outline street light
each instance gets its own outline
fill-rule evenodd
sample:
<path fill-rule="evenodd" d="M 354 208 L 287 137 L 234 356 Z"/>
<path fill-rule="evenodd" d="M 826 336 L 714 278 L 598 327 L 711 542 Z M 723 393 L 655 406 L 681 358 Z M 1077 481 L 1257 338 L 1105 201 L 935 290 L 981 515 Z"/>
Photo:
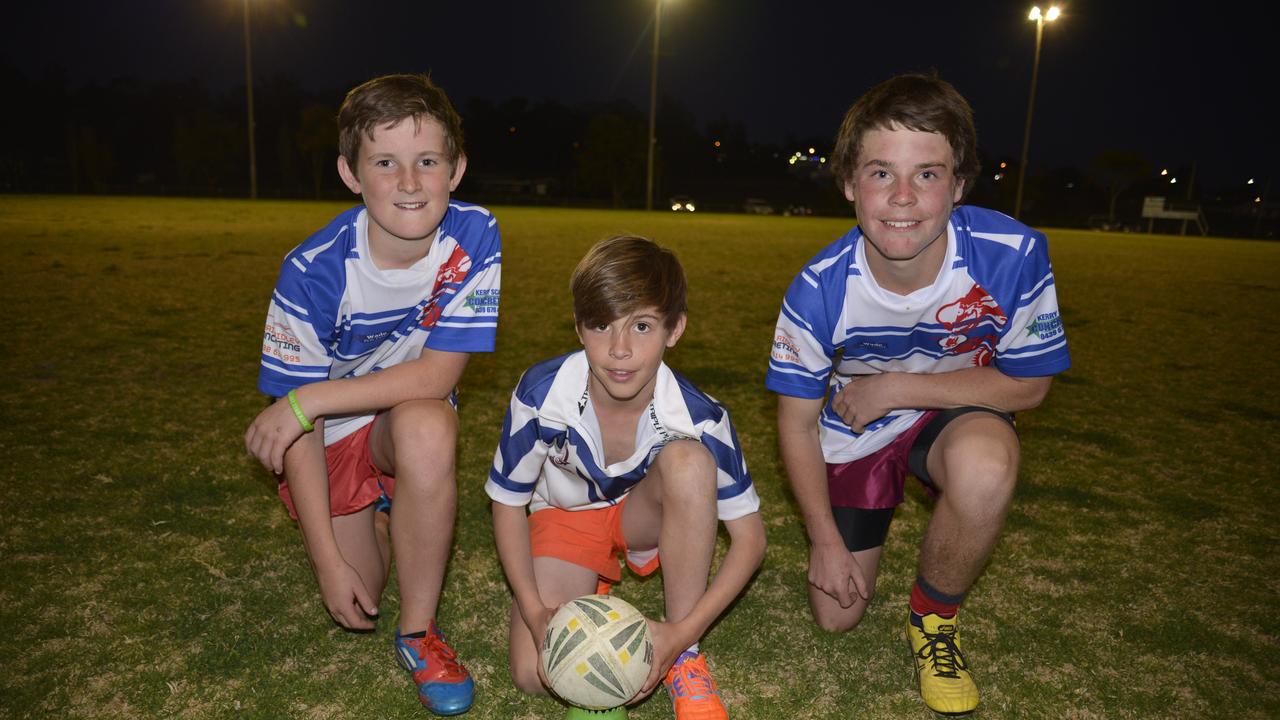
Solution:
<path fill-rule="evenodd" d="M 250 190 L 250 199 L 257 199 L 258 193 L 256 161 L 255 132 L 253 93 L 252 64 L 250 18 L 250 7 L 249 0 L 243 0 L 244 18 L 245 62 L 247 102 Z"/>
<path fill-rule="evenodd" d="M 1060 10 L 1058 6 L 1050 6 L 1046 12 L 1042 13 L 1039 6 L 1033 6 L 1027 18 L 1036 22 L 1035 48 L 1029 98 L 1026 115 L 1021 162 L 1013 216 L 1020 219 L 1020 214 L 1024 185 L 1027 169 L 1030 136 L 1038 73 L 1043 27 L 1045 22 L 1052 22 L 1060 16 Z"/>
<path fill-rule="evenodd" d="M 656 141 L 656 108 L 659 44 L 661 28 L 662 8 L 665 0 L 655 0 L 655 14 L 651 65 L 650 108 L 647 144 L 646 188 L 646 210 L 653 210 L 654 160 Z"/>

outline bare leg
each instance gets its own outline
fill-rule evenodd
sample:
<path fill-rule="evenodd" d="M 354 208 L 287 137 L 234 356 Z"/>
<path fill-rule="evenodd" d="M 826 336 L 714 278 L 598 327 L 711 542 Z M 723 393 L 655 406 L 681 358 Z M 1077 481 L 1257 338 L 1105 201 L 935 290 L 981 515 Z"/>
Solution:
<path fill-rule="evenodd" d="M 715 542 L 718 521 L 716 503 L 716 465 L 709 451 L 699 443 L 687 440 L 670 442 L 655 459 L 646 478 L 631 491 L 623 510 L 622 526 L 624 537 L 632 550 L 659 549 L 663 571 L 666 622 L 676 622 L 686 617 L 706 591 Z"/>
<path fill-rule="evenodd" d="M 928 471 L 942 492 L 925 534 L 919 564 L 920 575 L 938 591 L 955 596 L 963 596 L 984 569 L 998 539 L 1015 488 L 1019 458 L 1019 443 L 1015 432 L 1005 421 L 986 413 L 971 413 L 958 418 L 946 426 L 931 449 L 927 461 Z"/>
<path fill-rule="evenodd" d="M 535 576 L 543 605 L 550 608 L 556 608 L 572 599 L 595 592 L 597 573 L 593 570 L 556 558 L 546 557 L 533 557 Z M 538 676 L 537 668 L 540 638 L 535 642 L 517 606 L 513 601 L 510 614 L 509 658 L 512 678 L 517 688 L 526 694 L 545 695 L 549 694 Z"/>
<path fill-rule="evenodd" d="M 371 439 L 371 454 L 378 467 L 397 479 L 391 521 L 391 537 L 398 577 L 401 603 L 400 631 L 406 633 L 426 630 L 430 621 L 435 618 L 452 540 L 457 494 L 454 474 L 457 416 L 452 407 L 444 401 L 425 400 L 403 403 L 391 409 L 374 429 Z"/>
<path fill-rule="evenodd" d="M 386 583 L 388 567 L 380 551 L 375 526 L 374 512 L 371 506 L 354 513 L 335 517 L 331 520 L 337 545 L 344 559 L 358 572 L 365 587 L 372 596 L 375 602 L 379 602 Z"/>

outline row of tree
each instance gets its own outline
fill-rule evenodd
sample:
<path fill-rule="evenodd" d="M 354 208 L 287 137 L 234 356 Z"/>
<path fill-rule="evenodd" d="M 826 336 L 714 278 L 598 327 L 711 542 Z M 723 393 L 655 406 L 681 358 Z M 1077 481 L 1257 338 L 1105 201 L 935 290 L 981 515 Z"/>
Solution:
<path fill-rule="evenodd" d="M 28 98 L 31 108 L 49 108 L 51 117 L 28 121 L 15 111 L 3 114 L 11 142 L 0 150 L 0 191 L 222 196 L 246 196 L 249 188 L 247 116 L 244 89 L 216 92 L 199 83 L 144 84 L 129 80 L 72 88 L 55 74 L 32 82 L 11 69 L 0 69 L 12 97 Z M 458 195 L 477 201 L 639 207 L 644 205 L 647 114 L 627 101 L 576 105 L 516 98 L 499 101 L 476 98 L 460 102 L 470 169 Z M 818 157 L 829 149 L 829 138 L 790 138 L 781 144 L 751 143 L 744 124 L 723 117 L 700 128 L 693 115 L 677 101 L 666 97 L 659 104 L 655 203 L 660 207 L 673 195 L 692 195 L 707 210 L 738 210 L 748 198 L 758 198 L 779 211 L 792 206 L 826 214 L 851 213 Z M 334 198 L 347 196 L 336 175 L 336 107 L 344 91 L 310 92 L 288 78 L 270 78 L 255 86 L 255 134 L 261 197 Z M 1030 175 L 1024 192 L 1023 216 L 1035 223 L 1072 226 L 1138 227 L 1142 196 L 1168 193 L 1169 187 L 1138 154 L 1114 149 L 1097 155 L 1085 168 L 1058 168 Z M 968 201 L 1011 212 L 1018 170 L 1010 159 L 983 157 L 984 172 L 970 193 Z M 1215 198 L 1220 217 L 1216 230 L 1246 235 L 1259 233 L 1258 211 L 1244 195 Z M 801 162 L 790 161 L 797 151 L 805 156 Z"/>

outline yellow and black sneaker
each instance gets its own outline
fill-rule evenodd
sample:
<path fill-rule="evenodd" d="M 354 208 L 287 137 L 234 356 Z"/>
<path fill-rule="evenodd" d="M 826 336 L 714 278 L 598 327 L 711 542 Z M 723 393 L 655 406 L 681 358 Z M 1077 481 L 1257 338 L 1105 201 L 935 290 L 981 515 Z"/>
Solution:
<path fill-rule="evenodd" d="M 961 651 L 955 618 L 944 618 L 935 614 L 918 615 L 913 612 L 909 614 L 908 635 L 921 696 L 930 710 L 943 715 L 963 715 L 972 712 L 979 705 L 979 694 Z"/>

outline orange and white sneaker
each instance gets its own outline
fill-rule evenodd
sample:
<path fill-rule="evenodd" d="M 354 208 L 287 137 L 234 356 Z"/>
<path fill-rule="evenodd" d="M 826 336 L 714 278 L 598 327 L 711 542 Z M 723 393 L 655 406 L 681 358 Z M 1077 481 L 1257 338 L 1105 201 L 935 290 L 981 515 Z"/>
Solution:
<path fill-rule="evenodd" d="M 672 701 L 676 720 L 728 720 L 728 715 L 721 699 L 720 693 L 710 673 L 704 654 L 695 654 L 685 651 L 677 660 L 667 674 L 664 684 Z"/>

